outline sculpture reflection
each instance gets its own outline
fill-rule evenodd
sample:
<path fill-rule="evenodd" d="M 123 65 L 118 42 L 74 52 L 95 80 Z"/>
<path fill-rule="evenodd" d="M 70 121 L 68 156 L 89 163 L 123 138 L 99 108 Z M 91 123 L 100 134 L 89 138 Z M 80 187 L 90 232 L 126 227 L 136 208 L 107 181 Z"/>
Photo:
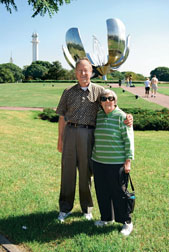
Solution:
<path fill-rule="evenodd" d="M 76 63 L 79 58 L 87 57 L 92 64 L 93 68 L 93 78 L 99 75 L 104 76 L 107 74 L 109 70 L 113 71 L 119 68 L 126 60 L 129 54 L 130 40 L 130 35 L 128 35 L 126 39 L 125 31 L 125 27 L 121 20 L 113 18 L 115 19 L 110 19 L 106 20 L 107 28 L 108 55 L 106 55 L 100 43 L 97 38 L 93 35 L 93 53 L 89 53 L 85 52 L 80 36 L 78 28 L 71 28 L 67 31 L 66 36 L 66 47 L 63 47 L 63 51 L 65 58 L 70 66 L 74 69 Z"/>

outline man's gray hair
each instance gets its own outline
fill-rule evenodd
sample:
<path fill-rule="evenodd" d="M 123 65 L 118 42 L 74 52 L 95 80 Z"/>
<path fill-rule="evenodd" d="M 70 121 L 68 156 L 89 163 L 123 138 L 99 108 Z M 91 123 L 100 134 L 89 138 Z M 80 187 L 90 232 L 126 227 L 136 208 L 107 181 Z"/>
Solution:
<path fill-rule="evenodd" d="M 100 97 L 103 96 L 107 95 L 112 96 L 115 98 L 115 105 L 117 105 L 117 97 L 116 93 L 112 90 L 108 89 L 105 89 L 101 92 Z"/>
<path fill-rule="evenodd" d="M 87 57 L 82 57 L 84 58 L 79 58 L 76 63 L 75 68 L 76 69 L 81 62 L 81 61 L 85 61 L 84 60 L 88 62 L 91 66 L 92 69 L 92 65 L 90 61 Z"/>

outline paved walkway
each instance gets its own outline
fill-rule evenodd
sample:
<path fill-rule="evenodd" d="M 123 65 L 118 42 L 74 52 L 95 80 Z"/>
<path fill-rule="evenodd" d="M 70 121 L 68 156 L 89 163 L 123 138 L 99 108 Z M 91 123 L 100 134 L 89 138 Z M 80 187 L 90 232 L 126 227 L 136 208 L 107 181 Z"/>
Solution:
<path fill-rule="evenodd" d="M 169 96 L 161 94 L 157 92 L 156 96 L 155 98 L 150 96 L 151 97 L 147 98 L 145 96 L 145 90 L 144 86 L 140 87 L 141 86 L 137 87 L 127 87 L 123 85 L 122 84 L 121 88 L 127 91 L 133 93 L 131 94 L 137 95 L 142 98 L 146 100 L 147 101 L 155 103 L 160 105 L 169 109 Z M 118 85 L 116 84 L 114 84 L 110 86 L 114 87 L 118 87 Z M 164 86 L 163 88 L 165 88 Z M 151 92 L 150 93 L 151 95 Z"/>
<path fill-rule="evenodd" d="M 0 237 L 0 252 L 8 251 L 9 252 L 23 252 L 26 250 L 22 248 L 22 249 L 17 246 L 13 244 L 7 239 L 3 236 L 1 234 Z"/>

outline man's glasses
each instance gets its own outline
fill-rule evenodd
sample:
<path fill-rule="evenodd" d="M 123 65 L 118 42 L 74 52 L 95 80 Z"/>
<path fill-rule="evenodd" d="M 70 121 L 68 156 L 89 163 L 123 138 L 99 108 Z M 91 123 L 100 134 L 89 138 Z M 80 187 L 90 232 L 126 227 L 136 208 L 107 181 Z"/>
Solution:
<path fill-rule="evenodd" d="M 110 97 L 101 96 L 103 97 L 100 97 L 100 101 L 103 102 L 107 101 L 107 99 L 110 101 L 114 101 L 116 99 L 112 96 L 108 96 Z"/>
<path fill-rule="evenodd" d="M 89 74 L 91 72 L 88 70 L 75 70 L 80 74 Z"/>

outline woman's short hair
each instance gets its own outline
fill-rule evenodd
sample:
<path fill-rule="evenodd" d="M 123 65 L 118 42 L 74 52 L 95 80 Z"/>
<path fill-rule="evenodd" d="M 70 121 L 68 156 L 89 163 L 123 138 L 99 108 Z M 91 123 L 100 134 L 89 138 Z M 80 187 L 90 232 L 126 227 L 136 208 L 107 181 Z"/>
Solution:
<path fill-rule="evenodd" d="M 107 95 L 113 96 L 115 100 L 113 101 L 115 101 L 115 105 L 117 105 L 117 97 L 116 93 L 112 90 L 108 89 L 105 89 L 101 92 L 100 97 Z M 100 99 L 99 98 L 99 100 L 100 100 Z"/>

